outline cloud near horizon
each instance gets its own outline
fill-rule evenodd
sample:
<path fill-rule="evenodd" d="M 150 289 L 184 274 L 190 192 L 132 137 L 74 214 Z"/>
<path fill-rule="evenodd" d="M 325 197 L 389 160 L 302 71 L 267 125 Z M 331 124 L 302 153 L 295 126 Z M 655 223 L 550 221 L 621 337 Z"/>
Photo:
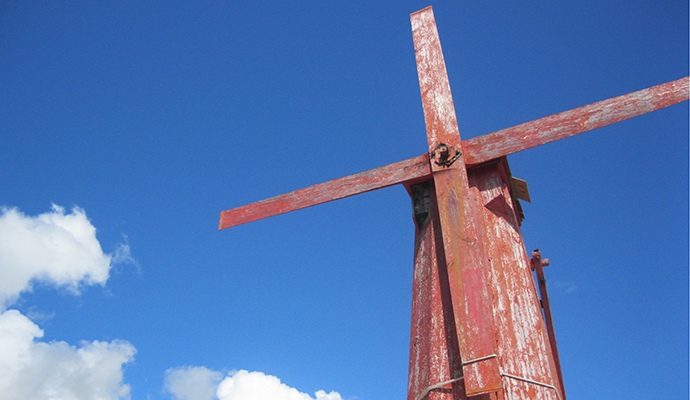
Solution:
<path fill-rule="evenodd" d="M 83 400 L 92 399 L 113 400 L 130 398 L 130 386 L 123 383 L 123 365 L 133 360 L 136 350 L 132 345 L 125 341 L 115 340 L 109 343 L 100 341 L 82 342 L 79 347 L 72 346 L 62 341 L 54 341 L 49 343 L 34 341 L 43 336 L 43 331 L 33 322 L 16 310 L 8 310 L 0 313 L 0 391 L 2 400 L 49 399 L 66 399 Z"/>
<path fill-rule="evenodd" d="M 57 287 L 63 287 L 78 296 L 82 285 L 106 285 L 114 257 L 103 253 L 95 234 L 96 230 L 82 209 L 75 206 L 69 214 L 61 207 L 53 205 L 51 211 L 34 217 L 26 216 L 16 208 L 0 208 L 0 397 L 4 400 L 50 400 L 59 399 L 82 400 L 117 400 L 130 398 L 130 386 L 123 383 L 123 365 L 133 360 L 136 350 L 130 343 L 121 340 L 83 342 L 77 347 L 62 341 L 43 342 L 37 341 L 45 334 L 39 326 L 17 310 L 5 309 L 14 303 L 23 292 L 31 291 L 34 281 Z M 116 250 L 115 257 L 126 261 L 132 258 L 126 244 Z"/>
<path fill-rule="evenodd" d="M 223 379 L 223 373 L 210 370 L 205 367 L 180 367 L 170 369 L 166 371 L 165 389 L 172 394 L 174 400 L 324 400 L 342 400 L 340 394 L 334 391 L 327 393 L 322 390 L 317 391 L 314 398 L 282 383 L 279 378 L 259 372 L 250 372 L 243 370 L 233 372 Z"/>
<path fill-rule="evenodd" d="M 131 255 L 127 237 L 112 255 L 104 253 L 96 236 L 96 229 L 88 219 L 83 209 L 75 206 L 69 214 L 61 206 L 53 205 L 51 211 L 37 216 L 27 216 L 16 208 L 0 208 L 0 399 L 5 400 L 52 400 L 59 399 L 82 400 L 127 400 L 131 398 L 130 385 L 124 383 L 124 365 L 133 361 L 137 351 L 133 345 L 123 340 L 81 342 L 77 347 L 62 341 L 41 342 L 44 332 L 37 324 L 16 309 L 7 309 L 23 293 L 31 291 L 35 282 L 65 289 L 77 296 L 84 285 L 105 285 L 114 263 L 132 263 L 139 268 Z M 227 375 L 204 367 L 181 367 L 165 370 L 164 388 L 176 400 L 343 400 L 338 392 L 317 391 L 314 398 L 282 383 L 279 378 L 259 372 L 237 371 Z"/>

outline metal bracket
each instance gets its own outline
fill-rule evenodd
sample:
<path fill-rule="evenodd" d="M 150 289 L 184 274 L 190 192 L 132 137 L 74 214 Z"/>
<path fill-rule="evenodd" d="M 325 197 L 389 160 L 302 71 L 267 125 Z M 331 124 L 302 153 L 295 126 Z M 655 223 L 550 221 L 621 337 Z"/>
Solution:
<path fill-rule="evenodd" d="M 410 186 L 410 190 L 412 199 L 413 213 L 416 225 L 419 230 L 426 224 L 429 218 L 430 210 L 430 200 L 431 192 L 430 181 L 420 183 Z"/>
<path fill-rule="evenodd" d="M 430 154 L 430 158 L 438 165 L 442 166 L 449 167 L 463 154 L 452 146 L 451 146 L 444 143 L 440 143 Z"/>

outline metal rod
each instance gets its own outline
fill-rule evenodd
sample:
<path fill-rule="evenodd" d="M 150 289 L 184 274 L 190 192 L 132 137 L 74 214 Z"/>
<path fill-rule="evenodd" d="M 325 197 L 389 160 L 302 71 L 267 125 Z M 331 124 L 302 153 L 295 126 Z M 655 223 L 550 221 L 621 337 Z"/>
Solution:
<path fill-rule="evenodd" d="M 563 400 L 565 400 L 565 391 L 563 377 L 557 345 L 554 327 L 545 279 L 540 250 L 535 250 L 532 254 L 532 260 L 531 258 L 532 268 L 536 271 L 540 292 L 541 304 L 544 314 L 545 321 L 550 344 L 558 376 Z"/>

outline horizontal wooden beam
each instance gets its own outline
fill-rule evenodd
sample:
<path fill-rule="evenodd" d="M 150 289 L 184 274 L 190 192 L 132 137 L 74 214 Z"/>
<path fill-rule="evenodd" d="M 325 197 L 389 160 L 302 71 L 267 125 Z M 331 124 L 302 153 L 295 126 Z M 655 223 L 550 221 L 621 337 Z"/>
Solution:
<path fill-rule="evenodd" d="M 474 138 L 462 141 L 463 156 L 466 166 L 475 165 L 510 154 L 637 116 L 688 100 L 689 92 L 690 78 L 686 77 L 681 79 L 574 109 Z M 353 175 L 330 181 L 222 212 L 219 225 L 219 230 L 300 209 L 401 183 L 407 183 L 431 178 L 431 169 L 428 153 L 420 156 Z"/>
<path fill-rule="evenodd" d="M 610 99 L 591 104 L 512 127 L 463 141 L 462 146 L 466 165 L 474 165 L 574 135 L 618 122 L 688 100 L 690 79 L 686 77 L 681 79 Z"/>
<path fill-rule="evenodd" d="M 428 154 L 425 154 L 417 157 L 323 183 L 298 190 L 244 206 L 222 212 L 220 217 L 219 230 L 323 203 L 382 188 L 410 181 L 427 179 L 431 177 L 431 173 Z"/>

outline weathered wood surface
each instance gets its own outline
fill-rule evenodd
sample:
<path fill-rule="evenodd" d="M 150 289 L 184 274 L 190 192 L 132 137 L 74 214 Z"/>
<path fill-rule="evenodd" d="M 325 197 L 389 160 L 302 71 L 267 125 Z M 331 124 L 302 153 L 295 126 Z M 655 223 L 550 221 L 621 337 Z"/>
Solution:
<path fill-rule="evenodd" d="M 407 400 L 452 400 L 465 399 L 463 379 L 453 380 L 462 377 L 461 360 L 451 303 L 452 299 L 448 284 L 446 265 L 439 259 L 437 243 L 442 246 L 438 221 L 438 216 L 435 196 L 430 197 L 430 215 L 427 222 L 417 227 L 415 239 L 413 283 L 411 315 L 410 349 Z M 429 191 L 435 190 L 430 186 Z"/>
<path fill-rule="evenodd" d="M 501 390 L 501 379 L 497 354 L 491 299 L 487 282 L 488 262 L 478 225 L 477 203 L 469 189 L 466 167 L 462 155 L 450 165 L 441 165 L 431 161 L 442 242 L 438 257 L 446 266 L 461 360 L 466 395 L 470 396 L 495 392 Z M 459 149 L 461 140 L 441 46 L 432 9 L 429 7 L 411 15 L 414 45 L 429 148 L 431 153 L 442 143 Z"/>
<path fill-rule="evenodd" d="M 422 179 L 430 177 L 430 171 L 428 155 L 424 155 L 345 177 L 312 186 L 233 209 L 221 212 L 219 230 L 296 210 L 331 201 L 417 179 Z"/>
<path fill-rule="evenodd" d="M 567 111 L 467 140 L 461 142 L 463 156 L 466 165 L 474 165 L 543 144 L 598 128 L 688 100 L 689 96 L 689 77 L 681 79 Z M 365 192 L 398 184 L 432 177 L 427 154 L 414 158 L 309 187 L 265 200 L 222 212 L 218 229 L 223 229 Z M 453 141 L 453 136 L 445 136 L 435 128 L 436 124 L 430 124 L 432 131 L 431 151 L 444 140 L 450 145 Z M 440 116 L 431 114 L 428 118 L 441 122 Z"/>
<path fill-rule="evenodd" d="M 498 347 L 498 359 L 500 364 L 502 380 L 502 392 L 506 399 L 559 400 L 557 390 L 561 389 L 556 366 L 541 309 L 520 229 L 509 186 L 509 171 L 506 162 L 502 162 L 469 168 L 468 174 L 471 190 L 476 193 L 481 205 L 482 242 L 485 246 L 490 263 L 489 270 L 489 282 Z M 564 391 L 559 398 L 565 400 Z M 528 383 L 527 380 L 543 384 Z"/>
<path fill-rule="evenodd" d="M 565 400 L 561 378 L 555 372 L 554 355 L 544 328 L 535 288 L 526 264 L 527 260 L 504 174 L 478 173 L 476 168 L 486 171 L 497 166 L 479 164 L 526 149 L 581 133 L 688 100 L 690 81 L 689 77 L 550 116 L 461 142 L 441 48 L 431 7 L 411 15 L 429 149 L 429 153 L 411 159 L 309 187 L 221 213 L 219 229 L 226 228 L 396 184 L 417 182 L 432 179 L 434 213 L 416 241 L 412 337 L 410 352 L 410 375 L 408 399 L 435 400 L 530 398 Z M 442 143 L 453 147 L 453 163 L 437 163 L 438 147 Z"/>
<path fill-rule="evenodd" d="M 474 165 L 537 146 L 608 125 L 682 102 L 688 100 L 689 94 L 690 78 L 686 77 L 681 79 L 577 108 L 463 141 L 462 146 L 466 164 Z"/>
<path fill-rule="evenodd" d="M 429 152 L 433 152 L 436 147 L 442 143 L 459 148 L 461 139 L 460 138 L 455 110 L 449 83 L 444 59 L 435 21 L 431 7 L 428 7 L 411 15 L 413 37 L 420 89 L 423 101 L 423 109 Z"/>

